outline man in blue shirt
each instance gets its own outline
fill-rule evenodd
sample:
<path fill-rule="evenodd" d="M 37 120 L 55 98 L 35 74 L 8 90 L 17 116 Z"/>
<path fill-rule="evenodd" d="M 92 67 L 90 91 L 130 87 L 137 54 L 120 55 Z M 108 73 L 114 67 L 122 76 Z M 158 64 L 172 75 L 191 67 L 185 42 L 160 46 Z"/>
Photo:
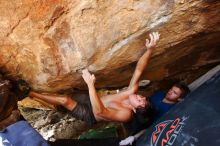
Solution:
<path fill-rule="evenodd" d="M 149 98 L 152 106 L 155 110 L 155 115 L 153 119 L 153 121 L 157 120 L 159 118 L 168 111 L 177 103 L 183 99 L 189 92 L 189 88 L 182 82 L 180 82 L 175 84 L 169 89 L 170 90 L 166 93 L 162 91 L 158 91 Z"/>

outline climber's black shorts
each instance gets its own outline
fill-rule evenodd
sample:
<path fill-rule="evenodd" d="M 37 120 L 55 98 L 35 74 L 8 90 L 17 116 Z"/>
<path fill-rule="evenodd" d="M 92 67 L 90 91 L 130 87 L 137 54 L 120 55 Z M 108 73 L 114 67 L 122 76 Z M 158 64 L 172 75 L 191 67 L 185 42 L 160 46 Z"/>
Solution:
<path fill-rule="evenodd" d="M 88 94 L 81 94 L 79 95 L 75 95 L 71 98 L 73 98 L 73 100 L 77 101 L 77 104 L 75 108 L 71 111 L 69 111 L 69 115 L 70 114 L 74 117 L 78 119 L 86 122 L 87 124 L 92 125 L 96 123 L 97 122 L 93 113 L 92 108 L 92 107 L 89 96 Z"/>

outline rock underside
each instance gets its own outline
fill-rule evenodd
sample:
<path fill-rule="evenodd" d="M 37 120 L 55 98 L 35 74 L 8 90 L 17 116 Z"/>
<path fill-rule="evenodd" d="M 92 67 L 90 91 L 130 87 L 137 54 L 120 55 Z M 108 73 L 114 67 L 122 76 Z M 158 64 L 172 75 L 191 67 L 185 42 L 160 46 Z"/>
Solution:
<path fill-rule="evenodd" d="M 0 15 L 1 19 L 0 28 L 0 63 L 1 71 L 13 78 L 21 78 L 26 80 L 30 84 L 33 89 L 38 90 L 54 92 L 76 88 L 85 88 L 85 84 L 81 77 L 81 70 L 87 68 L 96 75 L 98 88 L 109 87 L 120 87 L 128 84 L 134 69 L 137 60 L 144 51 L 145 39 L 151 31 L 159 31 L 161 34 L 161 39 L 154 51 L 148 67 L 144 73 L 143 78 L 155 81 L 172 78 L 184 80 L 188 83 L 192 81 L 191 72 L 198 72 L 198 75 L 192 75 L 197 77 L 200 75 L 199 70 L 209 69 L 220 62 L 219 40 L 219 27 L 220 21 L 219 17 L 220 5 L 219 1 L 215 0 L 210 1 L 198 0 L 144 0 L 102 1 L 58 0 L 38 1 L 20 0 L 8 1 L 4 0 L 0 2 Z"/>

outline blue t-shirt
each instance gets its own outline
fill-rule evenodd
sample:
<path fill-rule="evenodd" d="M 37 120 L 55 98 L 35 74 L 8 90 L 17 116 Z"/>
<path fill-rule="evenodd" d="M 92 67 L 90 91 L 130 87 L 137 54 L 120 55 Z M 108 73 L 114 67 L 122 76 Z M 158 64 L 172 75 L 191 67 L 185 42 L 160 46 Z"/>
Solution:
<path fill-rule="evenodd" d="M 156 92 L 151 96 L 150 97 L 150 101 L 153 107 L 156 111 L 156 113 L 154 117 L 153 121 L 155 121 L 159 118 L 174 106 L 175 104 L 164 103 L 163 100 L 166 94 L 166 93 L 162 91 L 158 91 Z"/>

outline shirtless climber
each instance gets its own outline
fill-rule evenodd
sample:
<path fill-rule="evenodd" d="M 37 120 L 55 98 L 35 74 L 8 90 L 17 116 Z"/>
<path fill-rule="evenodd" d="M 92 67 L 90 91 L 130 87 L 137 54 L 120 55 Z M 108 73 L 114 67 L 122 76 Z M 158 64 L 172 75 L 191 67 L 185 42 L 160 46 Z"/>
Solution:
<path fill-rule="evenodd" d="M 77 118 L 86 122 L 91 125 L 95 123 L 102 120 L 109 121 L 114 121 L 125 122 L 130 120 L 135 112 L 140 109 L 147 109 L 148 103 L 145 97 L 136 94 L 138 90 L 138 82 L 143 72 L 147 65 L 149 59 L 156 44 L 159 39 L 160 34 L 158 32 L 154 32 L 149 35 L 150 40 L 146 39 L 146 46 L 147 50 L 141 57 L 138 62 L 132 78 L 129 85 L 128 89 L 127 89 L 116 94 L 107 95 L 102 97 L 98 97 L 95 87 L 95 77 L 92 73 L 91 75 L 87 69 L 82 70 L 82 76 L 88 87 L 89 93 L 86 97 L 84 101 L 77 101 L 77 95 L 73 95 L 73 97 L 67 96 L 54 95 L 42 94 L 32 91 L 29 94 L 30 97 L 35 97 L 45 101 L 54 105 L 60 105 L 66 108 L 71 115 Z"/>

